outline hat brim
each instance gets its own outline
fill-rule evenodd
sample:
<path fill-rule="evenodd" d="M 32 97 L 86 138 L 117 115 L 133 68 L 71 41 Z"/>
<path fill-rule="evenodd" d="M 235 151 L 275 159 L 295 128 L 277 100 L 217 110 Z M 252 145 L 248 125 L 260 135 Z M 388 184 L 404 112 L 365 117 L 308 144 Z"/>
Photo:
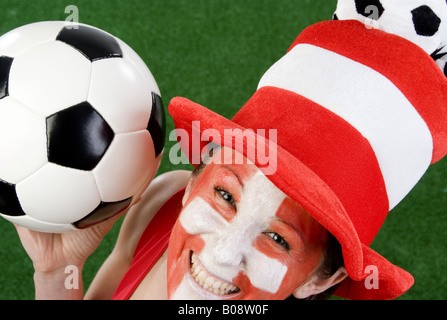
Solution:
<path fill-rule="evenodd" d="M 205 131 L 219 133 L 212 136 L 212 141 L 217 144 L 237 150 L 258 167 L 261 171 L 265 173 L 265 164 L 260 162 L 252 153 L 248 152 L 250 141 L 256 141 L 256 148 L 271 148 L 276 151 L 276 169 L 274 173 L 268 172 L 267 177 L 272 183 L 304 208 L 311 216 L 331 233 L 341 244 L 345 266 L 349 277 L 341 283 L 336 293 L 340 297 L 351 299 L 392 299 L 399 296 L 410 288 L 414 281 L 412 276 L 404 270 L 394 265 L 365 245 L 361 243 L 354 226 L 343 206 L 337 196 L 321 178 L 298 159 L 272 141 L 267 139 L 253 131 L 251 133 L 255 139 L 235 139 L 234 135 L 225 134 L 225 130 L 247 134 L 246 128 L 196 103 L 184 98 L 178 97 L 172 99 L 168 107 L 169 112 L 173 118 L 177 130 L 185 130 L 189 137 L 200 136 L 200 150 L 204 149 L 209 142 L 206 137 L 201 136 Z M 372 273 L 368 266 L 375 266 L 378 271 L 379 284 L 378 288 L 368 289 L 364 282 Z M 191 140 L 179 142 L 180 147 L 192 162 L 193 152 L 194 147 Z"/>

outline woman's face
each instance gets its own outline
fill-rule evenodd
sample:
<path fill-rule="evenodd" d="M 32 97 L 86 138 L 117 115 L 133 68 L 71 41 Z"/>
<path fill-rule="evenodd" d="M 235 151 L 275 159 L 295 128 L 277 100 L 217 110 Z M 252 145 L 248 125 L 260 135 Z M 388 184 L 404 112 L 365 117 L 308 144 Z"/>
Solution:
<path fill-rule="evenodd" d="M 168 253 L 168 294 L 170 299 L 285 299 L 304 283 L 320 263 L 326 240 L 326 231 L 316 222 L 297 204 L 276 187 L 253 164 L 221 164 L 209 163 L 197 177 L 193 178 L 184 199 L 184 207 L 171 235 Z"/>

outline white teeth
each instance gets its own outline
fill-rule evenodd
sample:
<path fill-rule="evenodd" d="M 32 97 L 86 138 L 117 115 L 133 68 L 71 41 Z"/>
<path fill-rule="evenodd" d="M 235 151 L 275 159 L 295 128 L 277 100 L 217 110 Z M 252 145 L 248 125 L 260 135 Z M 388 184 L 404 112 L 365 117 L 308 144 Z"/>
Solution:
<path fill-rule="evenodd" d="M 208 273 L 198 260 L 196 255 L 192 252 L 190 257 L 191 267 L 191 273 L 196 282 L 202 286 L 205 289 L 217 295 L 225 295 L 234 293 L 239 291 L 239 288 L 231 284 L 220 279 L 216 278 Z"/>

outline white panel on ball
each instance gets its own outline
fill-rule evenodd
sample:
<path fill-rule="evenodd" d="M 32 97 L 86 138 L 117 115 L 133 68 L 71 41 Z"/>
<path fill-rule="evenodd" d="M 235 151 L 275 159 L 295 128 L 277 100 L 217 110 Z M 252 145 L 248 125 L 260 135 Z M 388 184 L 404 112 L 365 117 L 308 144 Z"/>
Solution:
<path fill-rule="evenodd" d="M 161 96 L 160 91 L 155 79 L 152 74 L 150 70 L 140 56 L 130 47 L 124 42 L 120 39 L 116 38 L 123 52 L 123 58 L 132 63 L 136 66 L 136 70 L 138 70 L 144 78 L 147 83 L 146 86 L 153 92 Z"/>
<path fill-rule="evenodd" d="M 151 89 L 145 80 L 136 69 L 135 66 L 125 59 L 105 59 L 103 60 L 95 61 L 92 66 L 90 90 L 88 100 L 95 109 L 98 110 L 116 133 L 124 133 L 146 129 L 150 117 L 152 102 Z"/>
<path fill-rule="evenodd" d="M 97 183 L 101 197 L 105 201 L 113 201 L 122 200 L 135 194 L 147 180 L 149 175 L 154 176 L 158 167 L 153 165 L 153 160 L 155 157 L 155 153 L 151 136 L 148 131 L 145 130 L 140 132 L 121 134 L 116 135 L 111 145 L 103 158 L 97 167 L 93 170 Z"/>
<path fill-rule="evenodd" d="M 86 100 L 88 94 L 91 63 L 78 51 L 64 43 L 55 41 L 34 48 L 15 58 L 11 67 L 9 83 L 9 94 L 37 112 L 44 116 L 48 116 L 60 110 L 80 103 Z"/>
<path fill-rule="evenodd" d="M 39 23 L 33 23 L 13 30 L 3 35 L 0 39 L 0 52 L 4 55 L 11 57 L 15 57 L 31 48 L 54 40 L 64 24 L 64 22 L 58 21 L 51 21 L 53 22 Z"/>
<path fill-rule="evenodd" d="M 17 191 L 18 197 L 23 209 L 28 215 L 41 221 L 56 223 L 71 223 L 85 217 L 86 213 L 93 211 L 100 203 L 100 199 L 97 187 L 92 172 L 84 171 L 64 167 L 49 163 L 34 174 L 17 185 Z"/>
<path fill-rule="evenodd" d="M 45 119 L 24 106 L 13 98 L 6 97 L 0 100 L 0 148 L 1 152 L 0 161 L 0 178 L 14 184 L 16 184 L 34 172 L 47 163 L 46 129 L 45 124 Z"/>
<path fill-rule="evenodd" d="M 19 217 L 12 216 L 8 216 L 0 214 L 4 218 L 9 221 L 20 226 L 34 230 L 43 232 L 58 233 L 72 231 L 77 229 L 71 224 L 57 224 L 45 222 L 35 219 L 29 216 L 17 216 Z"/>

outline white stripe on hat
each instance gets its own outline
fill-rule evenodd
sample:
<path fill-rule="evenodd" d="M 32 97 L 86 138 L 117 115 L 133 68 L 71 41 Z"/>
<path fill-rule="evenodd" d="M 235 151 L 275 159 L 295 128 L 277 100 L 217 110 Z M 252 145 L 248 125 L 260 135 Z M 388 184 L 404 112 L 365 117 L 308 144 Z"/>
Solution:
<path fill-rule="evenodd" d="M 344 119 L 360 132 L 369 142 L 376 155 L 385 183 L 389 200 L 390 210 L 401 201 L 420 179 L 429 166 L 432 158 L 433 146 L 432 136 L 426 124 L 402 92 L 389 80 L 381 74 L 371 68 L 331 51 L 308 44 L 298 44 L 268 70 L 259 83 L 258 89 L 265 86 L 272 86 L 292 91 L 303 96 L 328 109 Z"/>

